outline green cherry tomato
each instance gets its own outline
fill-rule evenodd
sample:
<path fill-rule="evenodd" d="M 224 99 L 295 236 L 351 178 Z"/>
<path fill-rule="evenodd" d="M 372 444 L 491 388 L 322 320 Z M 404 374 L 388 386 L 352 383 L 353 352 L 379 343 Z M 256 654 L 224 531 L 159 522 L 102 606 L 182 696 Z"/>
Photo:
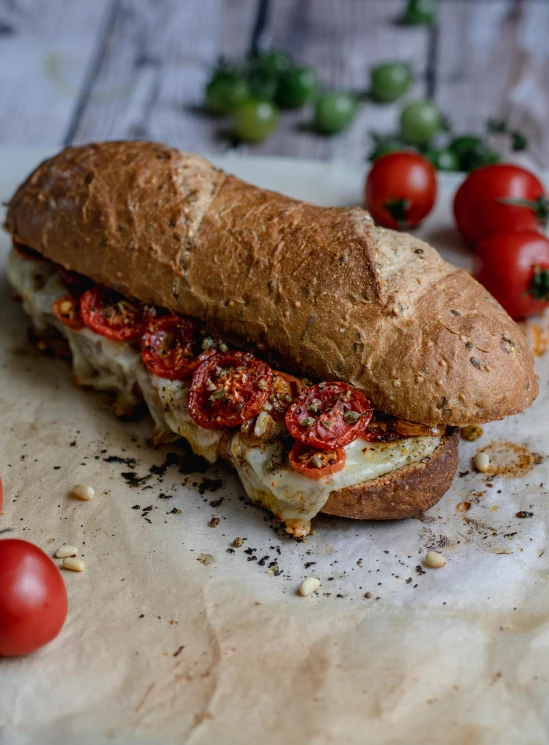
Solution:
<path fill-rule="evenodd" d="M 281 73 L 290 69 L 292 65 L 290 57 L 284 52 L 280 50 L 274 50 L 262 54 L 260 58 L 277 73 Z"/>
<path fill-rule="evenodd" d="M 275 106 L 271 102 L 251 99 L 239 106 L 234 113 L 234 131 L 239 140 L 246 142 L 259 142 L 263 140 L 273 132 L 276 127 L 278 120 L 278 112 Z"/>
<path fill-rule="evenodd" d="M 355 97 L 351 94 L 344 92 L 333 91 L 322 94 L 317 100 L 314 123 L 317 130 L 322 133 L 327 134 L 334 134 L 342 132 L 350 125 L 354 118 L 357 107 L 357 102 Z"/>
<path fill-rule="evenodd" d="M 396 100 L 408 91 L 412 78 L 412 73 L 409 66 L 400 62 L 384 63 L 374 67 L 371 71 L 371 75 L 370 90 L 372 97 L 381 102 L 391 102 Z"/>
<path fill-rule="evenodd" d="M 318 85 L 316 73 L 310 67 L 294 67 L 280 74 L 277 91 L 276 99 L 278 104 L 284 108 L 298 108 L 302 106 L 314 96 Z"/>
<path fill-rule="evenodd" d="M 228 114 L 233 111 L 246 100 L 249 94 L 248 87 L 246 80 L 237 74 L 229 73 L 219 73 L 214 75 L 208 84 L 206 90 L 205 101 L 207 109 L 213 114 L 218 116 Z"/>
<path fill-rule="evenodd" d="M 428 149 L 423 154 L 434 166 L 439 171 L 460 171 L 460 162 L 456 153 L 449 149 L 444 149 L 438 150 Z"/>
<path fill-rule="evenodd" d="M 400 119 L 400 126 L 402 135 L 404 139 L 413 144 L 420 145 L 425 145 L 440 131 L 443 126 L 443 118 L 439 109 L 432 103 L 428 101 L 417 101 L 410 104 L 403 109 Z"/>
<path fill-rule="evenodd" d="M 438 8 L 438 0 L 408 0 L 408 4 L 402 20 L 407 24 L 414 25 L 425 25 L 433 23 L 436 19 Z"/>

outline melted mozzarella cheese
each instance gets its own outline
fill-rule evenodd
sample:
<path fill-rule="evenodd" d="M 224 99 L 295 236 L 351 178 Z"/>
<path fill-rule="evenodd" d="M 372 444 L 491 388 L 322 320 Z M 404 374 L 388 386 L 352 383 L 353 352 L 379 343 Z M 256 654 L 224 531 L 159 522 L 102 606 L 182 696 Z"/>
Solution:
<path fill-rule="evenodd" d="M 76 383 L 82 386 L 90 386 L 97 390 L 114 392 L 117 397 L 117 415 L 129 414 L 139 402 L 136 384 L 136 371 L 141 359 L 140 352 L 129 343 L 109 340 L 86 327 L 80 330 L 74 330 L 60 324 L 70 347 L 73 359 L 73 370 Z"/>
<path fill-rule="evenodd" d="M 186 382 L 169 380 L 148 373 L 144 367 L 138 376 L 145 400 L 148 405 L 155 422 L 155 433 L 153 439 L 165 442 L 166 433 L 170 431 L 186 439 L 192 447 L 194 453 L 204 458 L 210 463 L 214 463 L 218 457 L 218 446 L 224 431 L 206 429 L 196 424 L 188 412 L 187 405 L 189 386 Z M 148 375 L 148 381 L 143 379 Z"/>
<path fill-rule="evenodd" d="M 343 470 L 320 479 L 310 479 L 296 472 L 288 463 L 286 450 L 281 440 L 277 439 L 258 447 L 249 447 L 238 433 L 232 440 L 230 447 L 231 458 L 251 500 L 266 507 L 288 525 L 292 526 L 292 532 L 297 535 L 306 535 L 310 528 L 309 522 L 323 507 L 332 491 L 359 484 L 386 474 L 430 456 L 442 441 L 436 437 L 413 437 L 390 443 L 373 443 L 358 439 L 346 447 L 346 464 Z"/>
<path fill-rule="evenodd" d="M 53 265 L 49 262 L 23 259 L 14 250 L 9 253 L 7 271 L 9 280 L 21 297 L 24 309 L 31 318 L 37 331 L 43 331 L 53 323 L 54 318 L 51 308 L 56 299 L 68 292 L 61 282 Z"/>

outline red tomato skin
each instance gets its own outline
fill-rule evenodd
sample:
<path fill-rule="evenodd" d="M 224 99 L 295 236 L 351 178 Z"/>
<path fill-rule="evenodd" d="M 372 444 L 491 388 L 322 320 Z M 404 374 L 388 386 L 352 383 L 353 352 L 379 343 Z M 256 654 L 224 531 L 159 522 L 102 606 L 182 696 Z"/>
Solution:
<path fill-rule="evenodd" d="M 497 201 L 503 198 L 522 199 L 534 201 L 544 194 L 544 187 L 540 180 L 531 172 L 518 166 L 507 164 L 493 164 L 475 170 L 463 182 L 455 195 L 453 209 L 458 229 L 467 244 L 473 246 L 495 234 L 500 233 L 531 231 L 539 232 L 540 226 L 534 210 L 524 206 L 507 204 Z"/>
<path fill-rule="evenodd" d="M 150 318 L 148 322 L 141 340 L 142 358 L 148 370 L 159 377 L 174 380 L 181 380 L 190 378 L 192 374 L 201 361 L 198 350 L 192 350 L 197 344 L 199 325 L 196 321 L 187 317 L 172 314 L 164 316 Z M 176 334 L 181 349 L 178 357 L 175 351 L 164 359 L 159 352 L 158 346 L 163 334 Z"/>
<path fill-rule="evenodd" d="M 514 320 L 519 320 L 541 312 L 549 303 L 537 300 L 527 293 L 534 274 L 534 266 L 544 269 L 549 269 L 549 240 L 539 233 L 532 231 L 525 231 L 493 235 L 479 245 L 474 257 L 474 276 L 498 301 Z"/>
<path fill-rule="evenodd" d="M 365 206 L 379 226 L 395 229 L 410 228 L 419 224 L 429 213 L 435 204 L 437 193 L 436 170 L 430 162 L 419 154 L 408 152 L 395 152 L 383 156 L 375 161 L 367 177 L 365 187 Z M 396 199 L 407 199 L 410 203 L 406 213 L 406 226 L 401 225 L 385 207 L 386 203 Z"/>
<path fill-rule="evenodd" d="M 95 285 L 83 293 L 80 299 L 80 310 L 84 324 L 93 331 L 113 341 L 132 341 L 141 337 L 144 332 L 146 326 L 145 309 L 139 301 L 131 301 L 100 285 Z M 110 301 L 111 296 L 117 297 L 131 308 L 134 318 L 127 324 L 110 325 L 104 321 L 102 315 L 103 309 Z"/>
<path fill-rule="evenodd" d="M 0 656 L 18 656 L 27 654 L 47 644 L 57 636 L 64 624 L 68 609 L 68 599 L 65 585 L 59 569 L 42 550 L 30 543 L 17 539 L 2 539 L 0 543 Z"/>
<path fill-rule="evenodd" d="M 309 447 L 298 441 L 296 441 L 291 450 L 289 456 L 289 460 L 292 467 L 296 472 L 304 476 L 313 480 L 317 480 L 341 471 L 345 467 L 346 459 L 346 454 L 344 449 L 336 449 L 333 451 L 335 463 L 319 468 L 315 468 L 309 467 L 299 461 L 299 456 L 304 450 L 314 452 L 314 449 Z"/>

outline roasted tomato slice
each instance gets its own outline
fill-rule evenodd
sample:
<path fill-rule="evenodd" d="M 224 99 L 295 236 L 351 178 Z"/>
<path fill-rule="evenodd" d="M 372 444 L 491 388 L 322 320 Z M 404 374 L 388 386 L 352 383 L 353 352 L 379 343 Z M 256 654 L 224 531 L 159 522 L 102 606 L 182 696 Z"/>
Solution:
<path fill-rule="evenodd" d="M 93 285 L 93 281 L 82 275 L 74 271 L 68 269 L 58 264 L 56 267 L 62 283 L 72 292 L 79 295 L 83 293 Z"/>
<path fill-rule="evenodd" d="M 308 446 L 298 441 L 294 445 L 289 455 L 289 460 L 293 469 L 300 474 L 312 479 L 319 479 L 342 470 L 345 466 L 346 456 L 344 449 L 319 450 Z"/>
<path fill-rule="evenodd" d="M 410 437 L 431 436 L 442 436 L 444 433 L 444 427 L 437 427 L 408 422 L 376 411 L 367 429 L 361 436 L 364 440 L 375 442 L 388 442 L 402 439 Z"/>
<path fill-rule="evenodd" d="M 150 319 L 141 340 L 142 358 L 149 371 L 158 376 L 172 380 L 181 380 L 190 378 L 199 363 L 199 356 L 201 349 L 199 335 L 199 323 L 189 318 L 173 314 Z"/>
<path fill-rule="evenodd" d="M 95 285 L 81 295 L 81 312 L 84 323 L 95 332 L 109 339 L 116 341 L 129 341 L 137 339 L 143 334 L 146 324 L 146 315 L 144 306 L 137 301 L 129 300 L 118 293 L 100 285 Z"/>
<path fill-rule="evenodd" d="M 284 419 L 287 409 L 300 394 L 303 387 L 299 379 L 289 374 L 278 371 L 273 371 L 273 389 L 271 394 L 265 404 L 264 409 L 269 412 L 273 419 L 278 420 Z"/>
<path fill-rule="evenodd" d="M 286 413 L 286 426 L 294 438 L 312 447 L 325 450 L 341 448 L 347 445 L 362 435 L 372 417 L 372 410 L 368 401 L 362 393 L 342 382 L 324 382 L 305 389 L 289 408 Z"/>
<path fill-rule="evenodd" d="M 33 261 L 48 261 L 40 253 L 34 250 L 12 237 L 12 244 L 14 249 L 18 255 L 22 258 L 26 260 Z"/>
<path fill-rule="evenodd" d="M 53 304 L 52 309 L 55 316 L 65 325 L 72 329 L 77 330 L 82 329 L 85 325 L 82 319 L 80 308 L 80 302 L 78 297 L 74 295 L 68 294 L 57 299 Z"/>
<path fill-rule="evenodd" d="M 256 416 L 271 393 L 273 386 L 273 375 L 268 365 L 246 352 L 214 352 L 202 361 L 193 374 L 188 399 L 188 410 L 194 421 L 201 426 L 208 429 L 222 429 L 236 427 Z"/>

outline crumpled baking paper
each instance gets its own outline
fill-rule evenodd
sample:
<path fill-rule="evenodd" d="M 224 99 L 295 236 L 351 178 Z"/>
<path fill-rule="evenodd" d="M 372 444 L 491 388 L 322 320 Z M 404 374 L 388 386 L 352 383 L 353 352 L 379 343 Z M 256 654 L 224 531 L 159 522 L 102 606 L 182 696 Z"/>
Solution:
<path fill-rule="evenodd" d="M 0 745 L 124 744 L 299 743 L 325 744 L 436 745 L 538 745 L 549 741 L 549 582 L 548 509 L 549 398 L 547 355 L 541 354 L 549 339 L 547 320 L 538 319 L 526 329 L 537 349 L 542 392 L 533 407 L 521 415 L 484 427 L 480 440 L 462 443 L 459 472 L 449 493 L 421 520 L 376 524 L 321 517 L 314 520 L 315 533 L 303 544 L 281 534 L 266 512 L 249 504 L 237 479 L 221 466 L 193 473 L 194 461 L 173 445 L 156 451 L 144 445 L 150 424 L 116 421 L 103 395 L 73 388 L 68 361 L 41 356 L 26 338 L 27 320 L 8 287 L 4 266 L 9 241 L 0 238 L 0 469 L 6 493 L 0 529 L 37 544 L 51 555 L 64 543 L 77 545 L 87 568 L 82 574 L 63 571 L 70 598 L 69 618 L 58 639 L 27 658 L 0 661 Z M 326 205 L 359 202 L 361 172 L 347 166 L 226 159 L 227 168 L 249 179 Z M 450 230 L 449 197 L 456 182 L 444 180 L 439 206 L 420 233 L 464 267 L 470 258 Z M 13 158 L 4 158 L 1 198 L 6 198 L 27 166 Z M 481 448 L 490 450 L 497 467 L 494 473 L 480 474 L 471 467 L 471 457 Z M 310 575 L 322 580 L 318 593 L 304 599 L 295 593 L 301 581 Z M 77 482 L 94 486 L 96 498 L 80 503 L 67 495 Z M 447 566 L 434 570 L 422 565 L 427 549 L 444 554 Z M 236 536 L 245 539 L 241 547 L 231 547 Z"/>

